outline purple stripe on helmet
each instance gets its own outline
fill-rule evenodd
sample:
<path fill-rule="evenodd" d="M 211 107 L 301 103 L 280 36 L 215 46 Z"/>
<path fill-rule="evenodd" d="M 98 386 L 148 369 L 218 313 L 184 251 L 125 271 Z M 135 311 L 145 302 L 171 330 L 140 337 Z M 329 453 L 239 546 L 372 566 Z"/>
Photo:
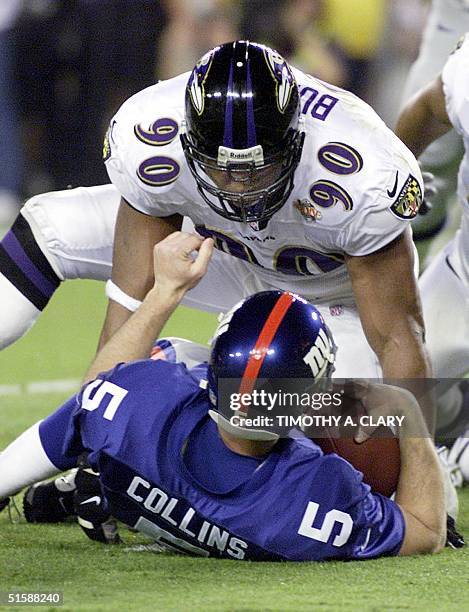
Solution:
<path fill-rule="evenodd" d="M 225 112 L 225 119 L 224 132 L 223 145 L 226 147 L 233 148 L 233 60 L 231 60 L 229 78 L 227 90 Z"/>
<path fill-rule="evenodd" d="M 39 270 L 30 259 L 15 236 L 12 231 L 9 231 L 3 239 L 2 244 L 5 250 L 23 272 L 44 296 L 49 298 L 56 291 L 57 286 L 50 282 Z"/>
<path fill-rule="evenodd" d="M 246 120 L 247 132 L 247 147 L 249 148 L 255 146 L 257 143 L 255 123 L 253 101 L 254 103 L 251 76 L 250 64 L 250 60 L 248 58 L 247 63 L 247 82 L 246 80 L 247 88 L 247 96 L 246 100 L 247 106 L 247 116 Z"/>

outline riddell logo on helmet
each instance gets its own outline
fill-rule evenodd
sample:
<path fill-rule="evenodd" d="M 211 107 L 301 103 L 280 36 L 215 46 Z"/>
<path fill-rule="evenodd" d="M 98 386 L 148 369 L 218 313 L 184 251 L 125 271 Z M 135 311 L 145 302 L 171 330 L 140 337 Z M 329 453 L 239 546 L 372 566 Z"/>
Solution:
<path fill-rule="evenodd" d="M 233 149 L 219 145 L 217 163 L 222 166 L 226 166 L 229 161 L 241 162 L 254 161 L 256 166 L 262 165 L 264 161 L 263 150 L 261 144 L 247 149 Z"/>
<path fill-rule="evenodd" d="M 229 151 L 228 156 L 232 159 L 248 159 L 252 158 L 252 153 L 250 152 L 237 152 Z"/>

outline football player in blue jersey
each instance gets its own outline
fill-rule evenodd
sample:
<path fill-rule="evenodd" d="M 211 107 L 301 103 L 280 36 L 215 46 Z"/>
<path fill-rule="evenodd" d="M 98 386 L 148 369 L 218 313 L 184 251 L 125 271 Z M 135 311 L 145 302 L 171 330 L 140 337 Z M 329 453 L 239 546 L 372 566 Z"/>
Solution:
<path fill-rule="evenodd" d="M 154 252 L 155 285 L 132 316 L 98 353 L 82 390 L 48 418 L 30 428 L 0 454 L 0 500 L 32 482 L 76 466 L 84 452 L 91 468 L 99 473 L 100 488 L 80 501 L 83 507 L 99 505 L 112 516 L 153 538 L 160 547 L 196 555 L 255 560 L 285 560 L 366 559 L 380 556 L 438 552 L 445 545 L 445 510 L 442 475 L 434 448 L 415 399 L 409 392 L 384 385 L 371 385 L 363 401 L 371 413 L 404 415 L 406 423 L 400 433 L 401 470 L 395 500 L 371 492 L 359 472 L 337 455 L 324 455 L 318 446 L 297 431 L 287 433 L 249 423 L 249 409 L 244 406 L 234 414 L 221 396 L 221 383 L 225 377 L 239 377 L 241 390 L 249 394 L 259 378 L 306 377 L 316 381 L 330 374 L 336 350 L 331 334 L 318 310 L 299 296 L 288 292 L 268 291 L 253 295 L 232 308 L 220 322 L 212 344 L 210 362 L 195 369 L 162 360 L 143 359 L 122 364 L 148 355 L 154 339 L 187 290 L 198 282 L 208 267 L 213 241 L 177 231 L 157 245 Z"/>

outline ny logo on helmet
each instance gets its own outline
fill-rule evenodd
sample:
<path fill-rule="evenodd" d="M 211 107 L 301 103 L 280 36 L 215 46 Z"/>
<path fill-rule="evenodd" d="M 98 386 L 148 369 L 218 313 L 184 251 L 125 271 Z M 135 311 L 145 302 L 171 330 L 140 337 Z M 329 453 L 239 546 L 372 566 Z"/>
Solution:
<path fill-rule="evenodd" d="M 314 344 L 302 360 L 310 366 L 314 377 L 321 377 L 326 369 L 328 364 L 334 363 L 335 357 L 333 348 L 329 339 L 325 331 L 321 328 Z"/>

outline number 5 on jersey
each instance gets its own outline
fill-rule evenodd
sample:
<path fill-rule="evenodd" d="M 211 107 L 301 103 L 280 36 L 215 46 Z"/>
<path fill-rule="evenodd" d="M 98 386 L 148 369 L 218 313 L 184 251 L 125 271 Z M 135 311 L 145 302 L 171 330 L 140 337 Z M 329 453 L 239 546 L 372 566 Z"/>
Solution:
<path fill-rule="evenodd" d="M 336 523 L 340 525 L 340 531 L 334 538 L 332 542 L 332 546 L 337 547 L 343 546 L 348 540 L 351 534 L 353 527 L 353 522 L 350 515 L 336 509 L 333 509 L 326 513 L 323 523 L 321 527 L 312 527 L 318 512 L 319 504 L 310 500 L 298 530 L 298 534 L 320 542 L 327 543 L 331 536 L 333 530 Z"/>
<path fill-rule="evenodd" d="M 91 412 L 99 408 L 104 399 L 110 400 L 103 414 L 103 418 L 112 421 L 120 404 L 126 396 L 129 391 L 109 381 L 103 381 L 100 379 L 96 379 L 85 388 L 82 398 L 82 408 Z M 90 396 L 95 391 L 93 397 Z"/>

